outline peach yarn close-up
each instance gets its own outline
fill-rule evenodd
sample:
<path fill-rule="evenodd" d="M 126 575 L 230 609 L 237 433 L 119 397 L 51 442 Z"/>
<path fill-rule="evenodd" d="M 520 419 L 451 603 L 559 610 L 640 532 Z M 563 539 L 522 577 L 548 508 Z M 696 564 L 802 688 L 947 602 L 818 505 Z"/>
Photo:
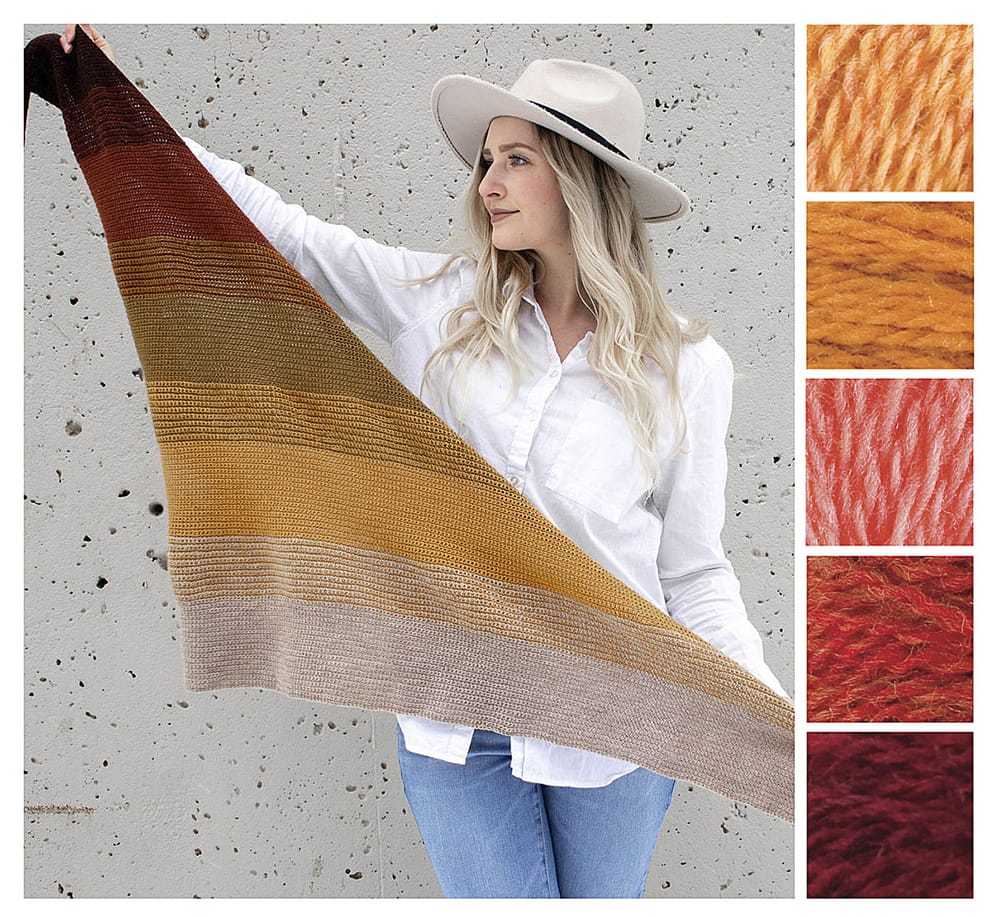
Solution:
<path fill-rule="evenodd" d="M 808 368 L 941 368 L 964 369 L 973 368 L 973 204 L 969 202 L 850 202 L 808 202 L 807 207 L 807 277 L 806 281 L 807 363 Z"/>
<path fill-rule="evenodd" d="M 807 187 L 808 191 L 971 191 L 973 187 L 973 30 L 971 25 L 816 25 L 807 27 Z"/>
<path fill-rule="evenodd" d="M 806 543 L 812 545 L 971 545 L 973 530 L 973 386 L 971 379 L 806 379 Z"/>

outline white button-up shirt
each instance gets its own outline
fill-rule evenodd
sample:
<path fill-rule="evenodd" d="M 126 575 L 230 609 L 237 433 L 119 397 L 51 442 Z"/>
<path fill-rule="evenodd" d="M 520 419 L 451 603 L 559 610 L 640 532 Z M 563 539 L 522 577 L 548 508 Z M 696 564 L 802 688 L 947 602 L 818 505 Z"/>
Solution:
<path fill-rule="evenodd" d="M 649 499 L 643 499 L 646 484 L 635 471 L 633 438 L 613 392 L 596 375 L 587 361 L 589 331 L 561 362 L 540 306 L 528 291 L 518 318 L 519 340 L 528 359 L 513 397 L 511 371 L 499 353 L 469 372 L 464 405 L 461 381 L 449 405 L 444 384 L 420 390 L 426 361 L 441 341 L 441 328 L 447 312 L 471 297 L 474 270 L 466 259 L 457 260 L 440 278 L 416 285 L 401 282 L 429 276 L 443 266 L 445 256 L 385 246 L 359 237 L 348 228 L 319 221 L 247 175 L 238 163 L 219 159 L 188 139 L 189 147 L 269 240 L 342 317 L 374 332 L 391 345 L 396 375 L 564 533 L 606 569 L 780 693 L 782 687 L 764 661 L 760 637 L 747 618 L 738 583 L 721 544 L 727 462 L 724 443 L 731 408 L 732 364 L 712 337 L 682 348 L 678 369 L 687 422 L 687 437 L 681 451 L 674 453 L 675 430 L 664 420 L 660 434 L 662 480 Z M 601 786 L 636 768 L 628 762 L 527 737 L 511 736 L 511 769 L 518 778 L 551 785 Z M 399 715 L 407 749 L 451 762 L 464 763 L 474 730 L 470 727 Z"/>

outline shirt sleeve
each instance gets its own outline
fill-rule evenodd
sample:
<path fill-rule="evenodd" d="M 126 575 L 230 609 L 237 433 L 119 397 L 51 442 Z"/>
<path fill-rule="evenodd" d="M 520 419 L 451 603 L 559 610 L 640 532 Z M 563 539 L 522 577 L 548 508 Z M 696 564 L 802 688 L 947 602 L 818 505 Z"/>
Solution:
<path fill-rule="evenodd" d="M 439 253 L 424 253 L 384 245 L 359 236 L 346 226 L 328 223 L 307 214 L 301 206 L 285 203 L 278 193 L 246 174 L 240 163 L 218 157 L 186 137 L 186 145 L 274 247 L 342 317 L 370 330 L 390 343 L 403 330 L 446 302 L 459 302 L 462 262 L 457 260 L 442 277 L 420 284 L 407 283 L 437 273 L 448 257 Z"/>
<path fill-rule="evenodd" d="M 733 366 L 727 354 L 713 342 L 712 361 L 706 368 L 701 384 L 685 397 L 687 429 L 686 445 L 665 463 L 662 484 L 653 498 L 663 514 L 664 524 L 658 558 L 659 573 L 668 613 L 684 626 L 699 635 L 782 696 L 788 696 L 764 660 L 761 637 L 747 616 L 737 579 L 722 547 L 721 534 L 725 516 L 725 487 L 728 466 L 725 445 L 732 400 Z"/>

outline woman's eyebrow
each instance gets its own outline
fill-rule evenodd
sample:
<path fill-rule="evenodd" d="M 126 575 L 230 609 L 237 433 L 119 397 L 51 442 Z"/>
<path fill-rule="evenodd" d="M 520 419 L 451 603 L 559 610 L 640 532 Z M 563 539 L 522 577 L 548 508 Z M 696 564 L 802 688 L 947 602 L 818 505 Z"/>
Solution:
<path fill-rule="evenodd" d="M 497 152 L 503 153 L 516 148 L 524 148 L 532 152 L 537 152 L 537 150 L 529 144 L 524 142 L 517 141 L 503 144 L 502 144 L 497 148 Z M 484 145 L 482 149 L 482 153 L 490 153 L 489 147 Z"/>

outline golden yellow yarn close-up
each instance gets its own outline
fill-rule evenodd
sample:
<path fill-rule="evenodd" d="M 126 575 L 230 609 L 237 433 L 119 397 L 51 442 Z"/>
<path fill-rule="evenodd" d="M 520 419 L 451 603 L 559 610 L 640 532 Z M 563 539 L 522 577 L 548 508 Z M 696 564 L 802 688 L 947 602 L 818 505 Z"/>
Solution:
<path fill-rule="evenodd" d="M 811 202 L 807 203 L 806 306 L 807 367 L 823 369 L 886 368 L 973 368 L 974 359 L 973 203 L 969 202 Z"/>
<path fill-rule="evenodd" d="M 813 191 L 971 191 L 973 187 L 973 32 L 972 25 L 816 25 L 807 27 L 807 189 Z"/>

